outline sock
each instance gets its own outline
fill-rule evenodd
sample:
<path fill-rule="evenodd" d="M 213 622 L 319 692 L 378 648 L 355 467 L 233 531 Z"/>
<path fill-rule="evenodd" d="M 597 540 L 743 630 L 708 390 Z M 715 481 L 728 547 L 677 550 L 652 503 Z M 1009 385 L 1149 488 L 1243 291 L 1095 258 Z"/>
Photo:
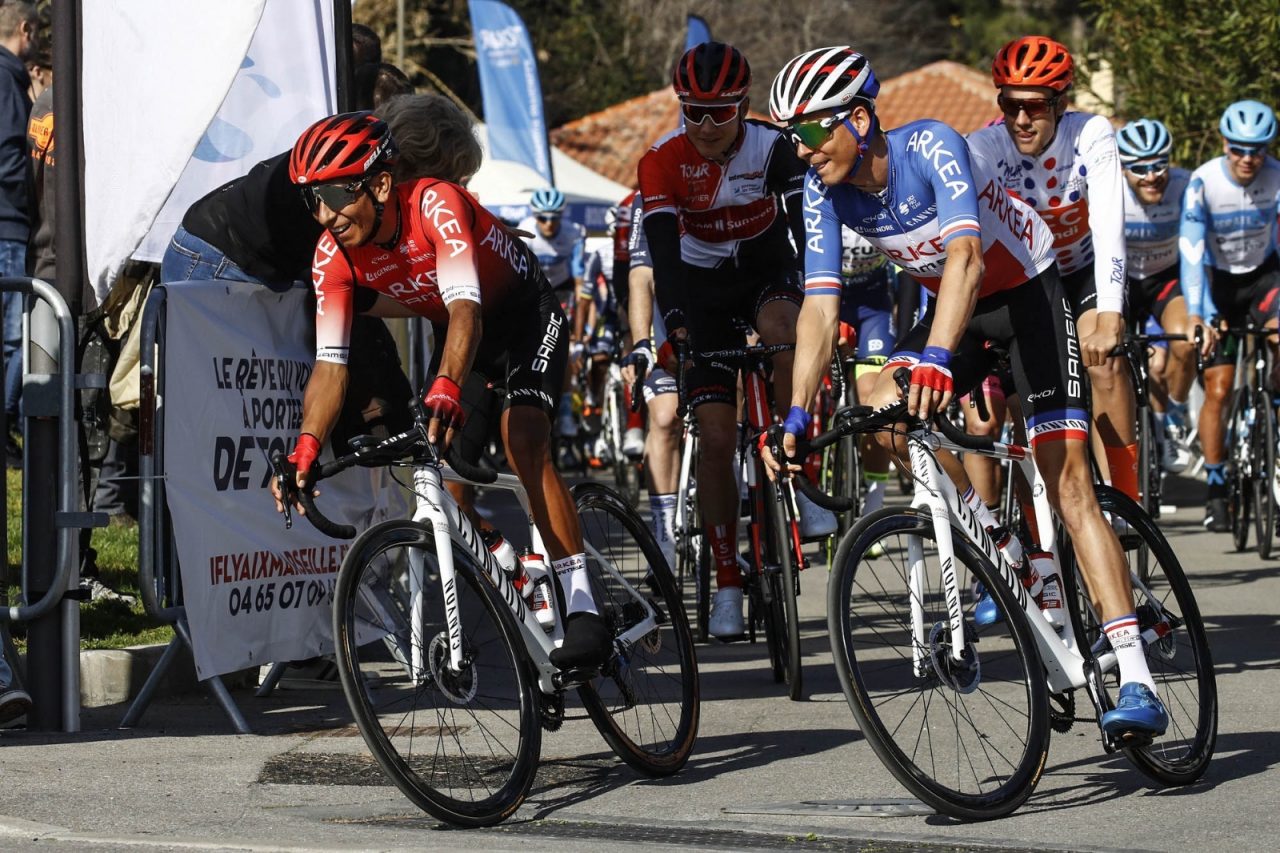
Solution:
<path fill-rule="evenodd" d="M 585 553 L 580 553 L 552 562 L 552 570 L 555 575 L 567 605 L 567 614 L 582 612 L 598 614 L 598 610 L 590 589 L 589 576 L 587 571 Z"/>
<path fill-rule="evenodd" d="M 992 513 L 985 503 L 977 494 L 971 484 L 961 496 L 968 507 L 976 516 L 980 524 L 985 528 L 989 529 L 997 526 L 997 521 Z"/>
<path fill-rule="evenodd" d="M 1116 655 L 1120 671 L 1120 680 L 1122 684 L 1136 681 L 1147 685 L 1153 694 L 1157 694 L 1157 688 L 1149 670 L 1145 655 L 1145 649 L 1138 626 L 1138 621 L 1135 614 L 1129 614 L 1104 623 L 1103 628 Z"/>
<path fill-rule="evenodd" d="M 655 538 L 661 547 L 667 542 L 674 542 L 675 535 L 674 526 L 676 511 L 677 494 L 651 494 L 649 498 L 651 514 L 651 525 Z"/>
<path fill-rule="evenodd" d="M 1181 427 L 1185 427 L 1188 422 L 1187 401 L 1176 401 L 1170 398 L 1168 404 L 1166 413 L 1170 422 L 1175 425 Z"/>
<path fill-rule="evenodd" d="M 1158 427 L 1162 433 L 1167 426 L 1169 420 L 1167 412 L 1155 412 L 1153 411 Z"/>
<path fill-rule="evenodd" d="M 1105 446 L 1105 454 L 1110 471 L 1112 484 L 1125 495 L 1136 501 L 1140 501 L 1138 482 L 1138 445 L 1134 443 L 1119 447 Z"/>
<path fill-rule="evenodd" d="M 714 525 L 709 528 L 706 534 L 712 561 L 716 571 L 717 589 L 742 586 L 741 572 L 737 562 L 737 556 L 735 552 L 736 536 L 731 533 L 728 525 Z"/>
<path fill-rule="evenodd" d="M 1226 497 L 1225 463 L 1216 463 L 1210 464 L 1206 463 L 1204 467 L 1208 488 L 1208 494 L 1209 498 Z"/>
<path fill-rule="evenodd" d="M 866 492 L 862 511 L 863 515 L 877 511 L 883 507 L 889 476 L 887 472 L 880 473 L 876 472 L 864 472 L 863 476 Z"/>

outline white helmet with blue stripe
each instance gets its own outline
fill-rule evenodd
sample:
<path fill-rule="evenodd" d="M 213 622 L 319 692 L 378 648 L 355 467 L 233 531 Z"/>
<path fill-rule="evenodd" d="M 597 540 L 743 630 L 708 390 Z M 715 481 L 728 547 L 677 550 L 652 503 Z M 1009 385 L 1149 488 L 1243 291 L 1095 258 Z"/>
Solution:
<path fill-rule="evenodd" d="M 565 197 L 563 192 L 553 187 L 547 187 L 533 192 L 530 199 L 530 206 L 535 213 L 557 213 L 563 210 L 565 203 Z"/>

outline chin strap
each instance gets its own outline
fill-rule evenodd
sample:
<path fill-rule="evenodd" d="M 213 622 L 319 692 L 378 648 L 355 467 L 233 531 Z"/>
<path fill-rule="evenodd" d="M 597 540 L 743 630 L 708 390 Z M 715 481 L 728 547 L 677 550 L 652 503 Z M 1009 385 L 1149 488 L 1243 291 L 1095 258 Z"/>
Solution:
<path fill-rule="evenodd" d="M 365 190 L 373 204 L 375 211 L 375 216 L 369 240 L 379 247 L 388 250 L 393 250 L 398 243 L 402 232 L 402 219 L 397 215 L 396 228 L 390 240 L 384 243 L 378 243 L 373 239 L 380 229 L 385 211 L 385 205 L 377 201 L 371 190 L 366 185 Z"/>
<path fill-rule="evenodd" d="M 858 144 L 858 154 L 849 172 L 850 180 L 856 174 L 873 138 L 879 129 L 877 113 L 871 112 L 872 123 L 868 135 L 864 138 L 859 133 L 848 117 L 842 120 L 842 124 L 846 127 Z"/>

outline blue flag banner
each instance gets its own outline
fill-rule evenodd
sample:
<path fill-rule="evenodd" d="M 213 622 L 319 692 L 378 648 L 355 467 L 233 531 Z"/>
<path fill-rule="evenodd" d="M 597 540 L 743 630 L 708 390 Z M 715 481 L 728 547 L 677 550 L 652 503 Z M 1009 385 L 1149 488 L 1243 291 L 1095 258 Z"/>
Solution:
<path fill-rule="evenodd" d="M 480 77 L 484 116 L 488 128 L 489 150 L 491 158 L 524 163 L 537 171 L 549 185 L 554 185 L 537 63 L 527 31 L 518 14 L 505 4 L 496 0 L 471 0 L 469 6 Z"/>
<path fill-rule="evenodd" d="M 685 47 L 686 51 L 698 45 L 712 41 L 708 25 L 704 19 L 696 15 L 687 15 L 687 31 Z"/>

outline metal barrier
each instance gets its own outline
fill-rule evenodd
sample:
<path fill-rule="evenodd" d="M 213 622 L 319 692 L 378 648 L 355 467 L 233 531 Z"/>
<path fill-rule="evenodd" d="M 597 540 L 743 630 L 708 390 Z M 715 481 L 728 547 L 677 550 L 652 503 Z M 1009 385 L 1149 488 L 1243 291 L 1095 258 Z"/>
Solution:
<path fill-rule="evenodd" d="M 120 723 L 120 728 L 131 728 L 138 722 L 153 698 L 161 680 L 184 646 L 190 651 L 192 643 L 185 610 L 181 603 L 181 585 L 177 562 L 174 558 L 168 519 L 163 470 L 164 422 L 160 405 L 163 399 L 164 374 L 157 371 L 157 354 L 164 346 L 164 309 L 166 289 L 158 285 L 150 292 L 141 315 L 139 437 L 139 586 L 146 611 L 151 617 L 173 624 L 175 636 L 142 687 Z M 238 733 L 249 735 L 252 731 L 220 676 L 215 675 L 201 682 L 223 709 Z"/>
<path fill-rule="evenodd" d="M 23 398 L 24 418 L 57 418 L 57 506 L 53 519 L 57 534 L 55 566 L 51 583 L 36 602 L 26 603 L 32 549 L 28 537 L 24 536 L 22 582 L 22 604 L 0 609 L 0 622 L 29 622 L 48 614 L 60 602 L 66 610 L 62 624 L 62 729 L 69 732 L 79 731 L 80 689 L 79 652 L 79 602 L 75 594 L 79 588 L 79 529 L 106 526 L 106 514 L 79 512 L 77 484 L 79 469 L 75 392 L 79 388 L 105 388 L 105 375 L 81 376 L 76 373 L 76 323 L 64 299 L 52 285 L 38 278 L 0 278 L 0 292 L 17 292 L 37 297 L 52 310 L 57 329 L 57 373 L 36 373 L 33 369 L 36 359 L 28 358 L 24 372 Z M 21 354 L 25 357 L 34 337 L 43 338 L 51 331 L 40 323 L 32 323 L 28 312 Z M 24 515 L 28 515 L 33 501 L 29 466 L 24 466 L 22 488 Z M 38 340 L 48 353 L 53 351 L 51 340 Z"/>

